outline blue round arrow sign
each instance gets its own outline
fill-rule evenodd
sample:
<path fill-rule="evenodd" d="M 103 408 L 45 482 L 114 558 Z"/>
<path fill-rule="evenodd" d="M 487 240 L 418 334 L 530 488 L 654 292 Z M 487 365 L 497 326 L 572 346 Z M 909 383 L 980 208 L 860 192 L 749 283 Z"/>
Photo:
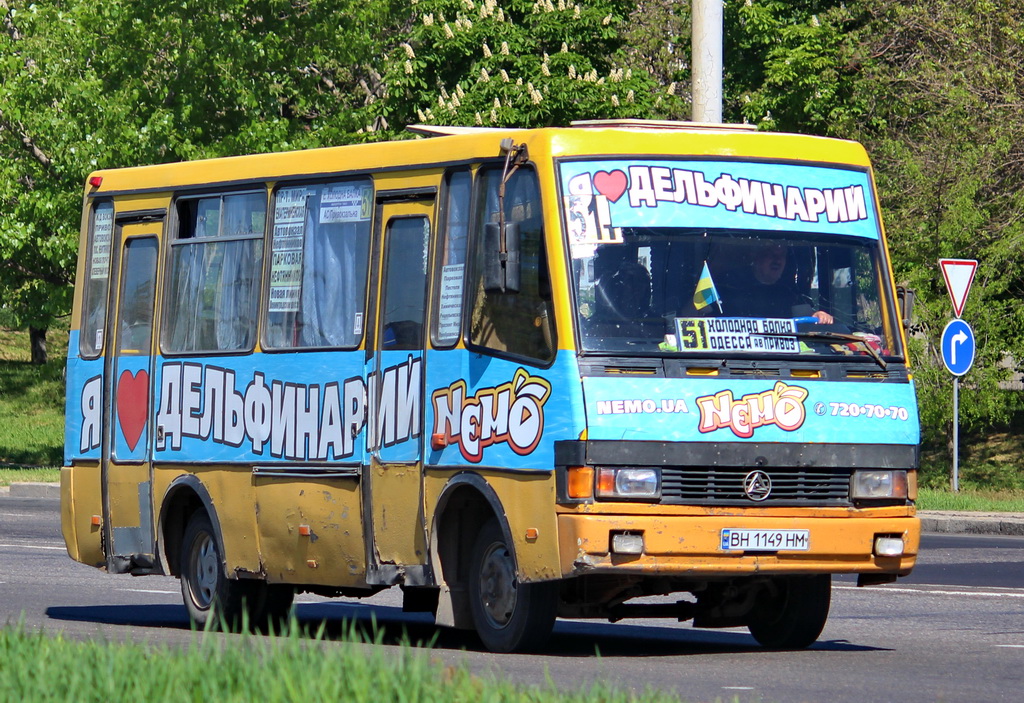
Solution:
<path fill-rule="evenodd" d="M 948 323 L 942 334 L 941 347 L 943 362 L 951 374 L 961 376 L 967 372 L 973 364 L 975 353 L 975 339 L 973 331 L 969 325 L 961 319 L 955 319 Z"/>

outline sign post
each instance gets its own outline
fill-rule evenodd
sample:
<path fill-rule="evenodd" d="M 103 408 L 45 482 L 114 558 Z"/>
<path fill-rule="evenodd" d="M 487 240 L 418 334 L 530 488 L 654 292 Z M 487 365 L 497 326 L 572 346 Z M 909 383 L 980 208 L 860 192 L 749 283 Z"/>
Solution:
<path fill-rule="evenodd" d="M 944 364 L 953 376 L 953 438 L 952 487 L 953 492 L 959 492 L 959 449 L 958 445 L 959 385 L 959 378 L 967 372 L 973 364 L 976 349 L 974 333 L 971 327 L 960 318 L 978 266 L 977 260 L 950 259 L 940 259 L 939 262 L 953 306 L 955 319 L 948 323 L 942 334 L 941 349 Z"/>

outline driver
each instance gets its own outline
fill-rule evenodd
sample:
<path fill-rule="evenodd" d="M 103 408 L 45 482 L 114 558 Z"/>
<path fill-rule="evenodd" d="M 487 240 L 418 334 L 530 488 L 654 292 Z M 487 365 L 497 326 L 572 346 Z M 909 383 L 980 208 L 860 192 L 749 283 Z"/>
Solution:
<path fill-rule="evenodd" d="M 822 310 L 814 311 L 805 297 L 800 295 L 793 281 L 783 277 L 787 265 L 788 247 L 783 243 L 769 242 L 761 245 L 755 252 L 749 273 L 740 278 L 734 278 L 729 286 L 728 295 L 723 297 L 723 301 L 730 309 L 725 313 L 760 318 L 797 317 L 806 316 L 815 318 L 818 324 L 830 324 L 834 322 L 833 316 Z"/>
<path fill-rule="evenodd" d="M 623 260 L 614 272 L 601 277 L 597 283 L 598 308 L 606 312 L 608 316 L 622 320 L 632 320 L 646 318 L 650 310 L 651 296 L 651 277 L 646 268 L 636 261 Z"/>

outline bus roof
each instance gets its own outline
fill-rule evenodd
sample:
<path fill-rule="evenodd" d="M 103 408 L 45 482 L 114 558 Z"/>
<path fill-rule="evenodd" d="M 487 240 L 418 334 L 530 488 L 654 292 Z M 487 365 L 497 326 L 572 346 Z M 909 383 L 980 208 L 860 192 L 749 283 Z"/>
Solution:
<path fill-rule="evenodd" d="M 96 171 L 90 177 L 89 196 L 96 196 L 114 192 L 151 191 L 256 180 L 270 181 L 315 175 L 405 169 L 426 169 L 501 157 L 501 141 L 506 138 L 527 143 L 533 161 L 565 157 L 672 156 L 797 161 L 868 168 L 869 162 L 864 148 L 856 142 L 814 136 L 756 131 L 754 126 L 642 120 L 595 120 L 575 122 L 571 126 L 531 129 L 414 125 L 409 130 L 425 138 L 231 157 Z"/>

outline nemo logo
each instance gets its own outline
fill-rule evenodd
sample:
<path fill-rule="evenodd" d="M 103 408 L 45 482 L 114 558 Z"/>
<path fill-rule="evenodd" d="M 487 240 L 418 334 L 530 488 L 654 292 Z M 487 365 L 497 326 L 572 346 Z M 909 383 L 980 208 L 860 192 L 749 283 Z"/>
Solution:
<path fill-rule="evenodd" d="M 749 438 L 758 427 L 774 425 L 785 431 L 793 431 L 801 427 L 806 417 L 804 402 L 809 392 L 803 387 L 788 385 L 780 381 L 771 390 L 744 395 L 737 400 L 730 389 L 713 395 L 699 397 L 696 401 L 700 413 L 699 432 L 705 433 L 728 427 L 737 437 Z"/>
<path fill-rule="evenodd" d="M 435 390 L 432 397 L 435 413 L 432 443 L 435 449 L 457 443 L 463 456 L 470 462 L 481 462 L 485 447 L 504 442 L 518 455 L 529 455 L 538 445 L 544 430 L 544 405 L 551 393 L 550 383 L 544 378 L 531 376 L 526 370 L 519 368 L 512 381 L 490 388 L 479 389 L 474 396 L 467 396 L 467 384 L 462 379 L 445 388 Z"/>

